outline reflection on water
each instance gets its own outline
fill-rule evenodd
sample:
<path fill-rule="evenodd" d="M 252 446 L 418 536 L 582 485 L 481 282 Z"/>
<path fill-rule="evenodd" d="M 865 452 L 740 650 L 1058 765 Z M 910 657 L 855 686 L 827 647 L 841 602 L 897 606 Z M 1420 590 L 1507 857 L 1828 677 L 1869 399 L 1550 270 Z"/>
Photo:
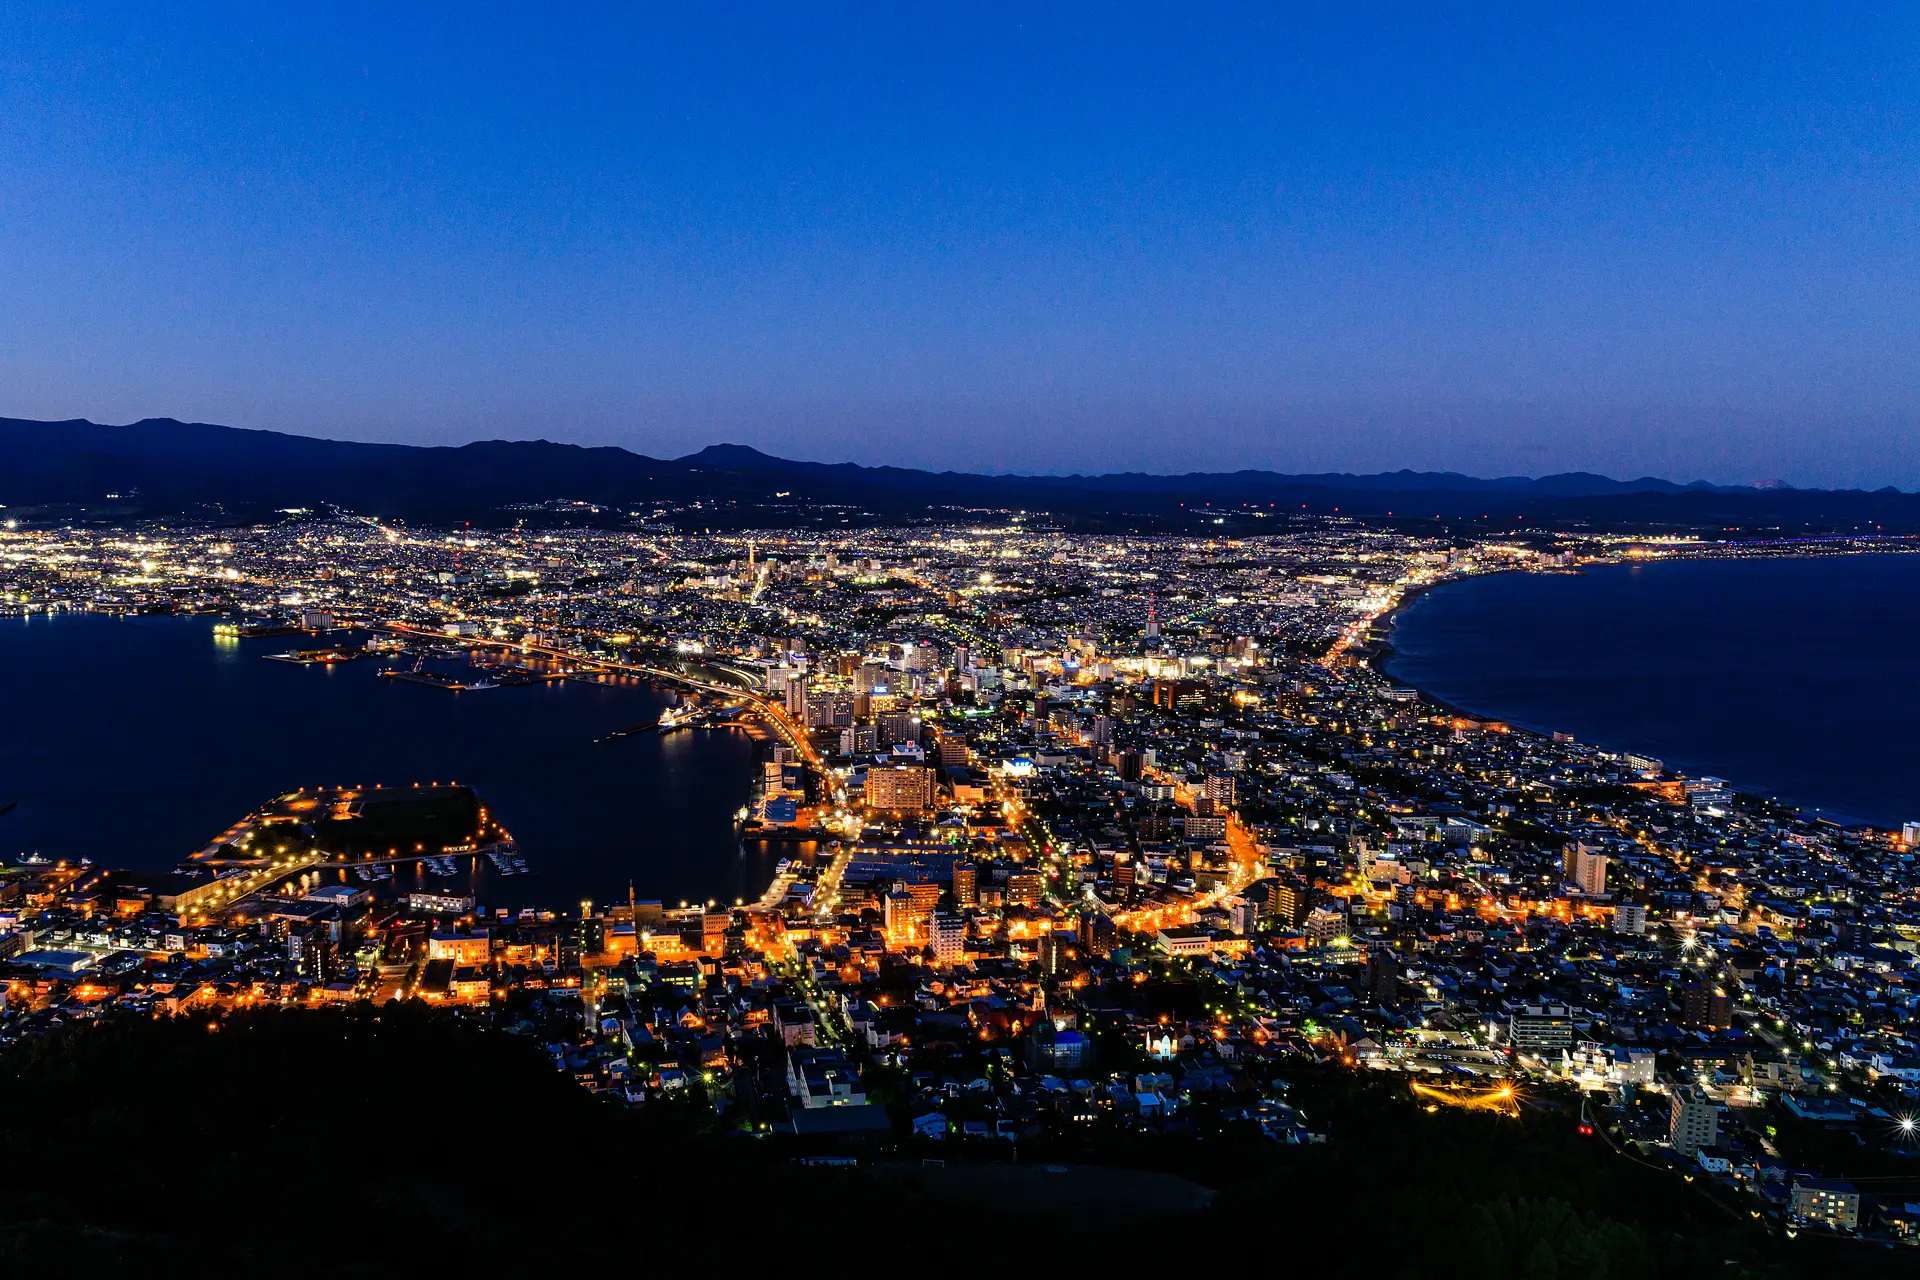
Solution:
<path fill-rule="evenodd" d="M 475 787 L 515 838 L 532 872 L 504 877 L 490 864 L 457 868 L 488 905 L 568 907 L 582 897 L 625 899 L 630 880 L 639 896 L 672 902 L 757 896 L 769 881 L 780 850 L 738 841 L 733 814 L 750 798 L 758 744 L 739 730 L 637 735 L 596 744 L 596 737 L 655 719 L 669 698 L 642 681 L 569 682 L 459 692 L 377 676 L 385 660 L 308 667 L 264 658 L 289 649 L 289 640 L 216 637 L 209 619 L 69 617 L 0 620 L 0 804 L 19 803 L 0 823 L 0 851 L 74 857 L 149 870 L 168 869 L 239 816 L 271 797 L 302 786 L 455 780 Z M 395 883 L 416 873 L 403 863 Z"/>

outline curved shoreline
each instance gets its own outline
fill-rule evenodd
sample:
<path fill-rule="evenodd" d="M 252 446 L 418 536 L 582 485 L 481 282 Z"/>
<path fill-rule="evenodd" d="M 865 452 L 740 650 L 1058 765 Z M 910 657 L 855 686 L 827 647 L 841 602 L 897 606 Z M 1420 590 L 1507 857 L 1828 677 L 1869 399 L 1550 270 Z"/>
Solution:
<path fill-rule="evenodd" d="M 1738 763 L 1718 763 L 1701 757 L 1715 754 L 1709 742 L 1705 750 L 1684 748 L 1678 743 L 1659 748 L 1632 745 L 1629 734 L 1590 734 L 1544 724 L 1531 716 L 1510 716 L 1476 709 L 1440 694 L 1399 670 L 1389 669 L 1409 655 L 1392 642 L 1410 608 L 1436 588 L 1531 571 L 1522 569 L 1504 569 L 1493 573 L 1468 575 L 1411 589 L 1382 620 L 1390 619 L 1385 641 L 1371 649 L 1368 665 L 1396 687 L 1411 689 L 1442 712 L 1484 722 L 1503 723 L 1544 738 L 1556 733 L 1571 733 L 1577 744 L 1613 754 L 1642 754 L 1665 761 L 1675 776 L 1724 776 L 1738 793 L 1795 809 L 1810 817 L 1896 829 L 1906 819 L 1892 813 L 1902 803 L 1899 797 L 1869 800 L 1859 796 L 1851 806 L 1815 803 L 1790 781 L 1770 788 L 1741 780 L 1752 771 Z M 1911 555 L 1911 551 L 1886 548 L 1841 555 L 1774 556 L 1741 558 L 1740 563 L 1787 560 L 1806 561 L 1861 557 Z M 1677 557 L 1652 564 L 1728 563 L 1720 557 Z M 1790 764 L 1801 764 L 1815 748 L 1796 748 Z M 1643 568 L 1647 565 L 1617 561 L 1605 568 Z M 1881 818 L 1862 817 L 1861 809 L 1881 810 Z M 1445 654 L 1444 645 L 1433 652 Z"/>

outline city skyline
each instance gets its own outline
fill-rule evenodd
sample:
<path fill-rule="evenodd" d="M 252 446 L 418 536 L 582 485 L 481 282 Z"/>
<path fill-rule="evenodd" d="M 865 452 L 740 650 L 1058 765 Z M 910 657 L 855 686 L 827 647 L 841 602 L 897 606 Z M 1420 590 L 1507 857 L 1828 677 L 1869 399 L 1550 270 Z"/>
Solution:
<path fill-rule="evenodd" d="M 1290 6 L 508 6 L 0 6 L 0 1081 L 0 1163 L 28 1173 L 0 1205 L 0 1256 L 45 1275 L 599 1274 L 965 1249 L 1070 1272 L 1222 1268 L 1588 1279 L 1882 1275 L 1920 1245 L 1920 672 L 1898 640 L 1920 628 L 1919 12 L 1843 5 L 1542 12 Z"/>
<path fill-rule="evenodd" d="M 451 18 L 110 13 L 6 19 L 13 71 L 5 86 L 0 356 L 10 415 L 115 421 L 164 416 L 343 438 L 430 443 L 541 437 L 673 457 L 728 439 L 790 457 L 989 471 L 1452 470 L 1479 476 L 1589 471 L 1735 483 L 1917 488 L 1915 312 L 1898 283 L 1913 275 L 1910 17 L 1824 9 L 1756 15 L 1737 27 L 1683 15 L 1501 19 L 983 12 L 857 20 L 847 14 L 589 15 L 566 27 L 512 12 Z"/>

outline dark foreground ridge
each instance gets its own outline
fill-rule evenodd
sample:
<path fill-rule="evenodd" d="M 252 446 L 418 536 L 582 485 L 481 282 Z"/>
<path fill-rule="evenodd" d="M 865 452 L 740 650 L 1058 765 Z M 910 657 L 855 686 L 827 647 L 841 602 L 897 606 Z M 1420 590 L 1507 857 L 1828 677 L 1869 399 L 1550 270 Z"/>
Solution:
<path fill-rule="evenodd" d="M 138 1274 L 143 1276 L 508 1274 L 531 1267 L 546 1275 L 862 1256 L 877 1248 L 928 1252 L 957 1246 L 1083 1275 L 1106 1263 L 1201 1265 L 1264 1255 L 1378 1276 L 1794 1276 L 1818 1260 L 1836 1275 L 1853 1274 L 1862 1255 L 1771 1237 L 1681 1183 L 1569 1136 L 1564 1121 L 1454 1113 L 1416 1117 L 1402 1090 L 1347 1074 L 1304 1069 L 1295 1087 L 1340 1135 L 1333 1145 L 1293 1148 L 1226 1131 L 1199 1145 L 1141 1142 L 1055 1165 L 1046 1151 L 961 1167 L 878 1160 L 847 1167 L 797 1167 L 807 1148 L 716 1131 L 705 1108 L 668 1102 L 628 1109 L 593 1097 L 552 1071 L 539 1042 L 557 1031 L 512 1035 L 476 1019 L 412 1004 L 313 1011 L 260 1010 L 207 1018 L 112 1018 L 11 1047 L 1 1057 L 0 1154 L 19 1175 L 0 1204 L 0 1258 L 12 1273 L 58 1263 L 48 1274 Z M 1216 1187 L 1209 1207 L 1143 1205 L 1112 1189 L 1129 1185 L 1125 1167 Z"/>
<path fill-rule="evenodd" d="M 1590 474 L 1482 479 L 1446 472 L 1290 475 L 1255 469 L 1224 473 L 1008 476 L 792 461 L 726 443 L 675 460 L 543 441 L 484 441 L 453 448 L 345 442 L 157 418 L 125 426 L 0 418 L 0 504 L 24 520 L 256 519 L 279 508 L 329 508 L 398 519 L 497 525 L 540 520 L 606 524 L 650 519 L 685 528 L 806 527 L 964 518 L 970 513 L 1017 510 L 1046 514 L 1086 529 L 1271 531 L 1276 517 L 1343 515 L 1397 523 L 1461 527 L 1731 531 L 1757 537 L 1920 530 L 1920 496 L 1888 488 L 1870 492 L 1680 484 L 1650 477 L 1621 481 Z"/>

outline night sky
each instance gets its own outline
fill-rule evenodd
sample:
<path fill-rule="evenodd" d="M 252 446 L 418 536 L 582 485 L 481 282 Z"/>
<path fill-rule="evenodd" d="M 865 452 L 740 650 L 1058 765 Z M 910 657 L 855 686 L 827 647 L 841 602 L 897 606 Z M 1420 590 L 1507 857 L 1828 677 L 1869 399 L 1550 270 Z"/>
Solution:
<path fill-rule="evenodd" d="M 338 437 L 430 443 L 539 436 L 675 456 L 724 439 L 795 457 L 999 471 L 1444 468 L 1482 474 L 1562 472 L 1920 487 L 1920 7 L 1866 4 L 1681 7 L 1445 6 L 822 6 L 0 5 L 0 415 L 121 421 L 161 415 Z"/>

